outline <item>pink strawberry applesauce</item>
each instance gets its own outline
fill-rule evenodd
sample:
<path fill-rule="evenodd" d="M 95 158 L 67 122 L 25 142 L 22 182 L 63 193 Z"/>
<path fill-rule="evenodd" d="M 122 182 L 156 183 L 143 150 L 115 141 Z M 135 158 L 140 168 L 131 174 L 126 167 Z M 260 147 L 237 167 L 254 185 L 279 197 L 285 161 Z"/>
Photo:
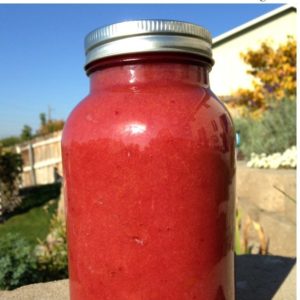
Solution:
<path fill-rule="evenodd" d="M 72 112 L 64 128 L 62 144 L 65 182 L 70 289 L 71 300 L 213 300 L 234 299 L 234 254 L 233 250 L 235 175 L 234 132 L 231 119 L 223 105 L 209 89 L 208 76 L 210 65 L 199 56 L 176 53 L 150 53 L 146 54 L 132 54 L 101 59 L 88 65 L 86 69 L 91 81 L 90 93 Z"/>

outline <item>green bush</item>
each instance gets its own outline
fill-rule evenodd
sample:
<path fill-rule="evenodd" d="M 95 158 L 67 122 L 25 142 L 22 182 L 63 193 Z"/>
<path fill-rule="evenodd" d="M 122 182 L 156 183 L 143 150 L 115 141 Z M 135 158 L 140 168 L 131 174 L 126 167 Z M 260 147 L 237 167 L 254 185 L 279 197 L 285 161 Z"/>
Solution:
<path fill-rule="evenodd" d="M 15 234 L 8 234 L 0 238 L 0 289 L 13 289 L 23 285 L 34 283 L 38 280 L 37 273 L 37 261 L 33 253 L 33 249 L 25 239 L 23 239 L 21 235 Z"/>
<path fill-rule="evenodd" d="M 10 137 L 2 138 L 0 141 L 0 148 L 1 146 L 4 147 L 8 147 L 13 146 L 21 142 L 21 141 L 20 137 L 16 136 L 8 136 Z"/>
<path fill-rule="evenodd" d="M 12 211 L 15 207 L 19 205 L 21 201 L 19 195 L 19 191 L 18 187 L 20 180 L 20 175 L 22 171 L 22 167 L 23 163 L 20 154 L 15 153 L 7 151 L 3 151 L 0 147 L 0 214 Z"/>
<path fill-rule="evenodd" d="M 60 196 L 61 183 L 50 183 L 52 184 L 47 184 L 34 186 L 21 189 L 20 191 L 20 195 L 22 198 L 22 204 L 17 209 L 18 212 L 23 212 L 28 210 L 32 208 L 43 204 L 48 201 L 52 199 L 56 199 Z"/>
<path fill-rule="evenodd" d="M 266 112 L 260 120 L 255 120 L 248 118 L 238 118 L 234 120 L 236 130 L 240 132 L 241 142 L 240 148 L 243 154 L 249 159 L 252 152 L 259 154 L 264 153 L 268 155 L 277 152 L 283 152 L 288 148 L 296 144 L 296 101 L 292 99 L 287 99 L 282 101 L 279 105 L 273 105 L 273 108 Z"/>
<path fill-rule="evenodd" d="M 51 220 L 50 231 L 46 239 L 36 246 L 35 251 L 38 261 L 40 269 L 43 275 L 43 281 L 47 281 L 68 278 L 68 264 L 67 251 L 66 228 L 65 223 L 62 219 L 55 215 Z"/>
<path fill-rule="evenodd" d="M 55 215 L 51 221 L 50 232 L 45 240 L 39 242 L 37 241 L 35 245 L 32 245 L 19 234 L 13 234 L 9 233 L 0 238 L 0 289 L 5 289 L 10 290 L 25 285 L 33 283 L 44 282 L 68 278 L 68 264 L 67 255 L 66 232 L 65 223 Z"/>
<path fill-rule="evenodd" d="M 261 142 L 262 146 L 266 149 L 266 154 L 271 154 L 277 152 L 284 152 L 288 148 L 296 144 L 296 100 L 285 100 L 278 106 L 266 112 L 261 122 L 262 129 L 261 138 Z"/>

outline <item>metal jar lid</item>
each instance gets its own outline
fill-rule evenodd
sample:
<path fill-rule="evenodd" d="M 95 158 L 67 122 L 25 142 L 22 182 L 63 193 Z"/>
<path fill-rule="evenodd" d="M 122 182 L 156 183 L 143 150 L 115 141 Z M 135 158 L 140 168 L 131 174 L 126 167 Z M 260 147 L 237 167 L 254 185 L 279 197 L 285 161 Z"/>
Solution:
<path fill-rule="evenodd" d="M 152 52 L 174 52 L 189 53 L 202 56 L 213 62 L 211 49 L 212 41 L 209 31 L 202 27 L 191 23 L 169 20 L 137 20 L 118 23 L 99 28 L 93 31 L 86 36 L 85 41 L 86 65 L 96 60 L 108 57 L 125 54 Z"/>

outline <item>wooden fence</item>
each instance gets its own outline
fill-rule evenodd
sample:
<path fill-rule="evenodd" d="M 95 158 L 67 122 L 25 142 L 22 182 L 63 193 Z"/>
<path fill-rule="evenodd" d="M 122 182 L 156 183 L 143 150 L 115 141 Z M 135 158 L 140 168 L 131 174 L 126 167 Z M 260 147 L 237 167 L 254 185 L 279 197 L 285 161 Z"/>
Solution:
<path fill-rule="evenodd" d="M 54 171 L 56 167 L 59 174 L 62 175 L 61 150 L 61 141 L 62 131 L 59 131 L 47 136 L 35 139 L 30 141 L 26 143 L 20 144 L 16 146 L 16 151 L 21 154 L 23 161 L 22 186 L 30 186 L 38 184 L 44 184 L 53 183 L 55 179 Z"/>

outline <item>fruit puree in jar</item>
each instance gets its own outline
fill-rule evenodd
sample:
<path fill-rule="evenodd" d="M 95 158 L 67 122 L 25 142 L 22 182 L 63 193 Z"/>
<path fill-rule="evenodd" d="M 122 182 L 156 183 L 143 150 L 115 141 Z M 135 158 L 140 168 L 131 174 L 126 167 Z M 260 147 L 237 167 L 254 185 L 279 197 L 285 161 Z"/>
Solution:
<path fill-rule="evenodd" d="M 66 209 L 71 300 L 93 300 L 213 300 L 234 299 L 233 249 L 235 172 L 234 133 L 231 119 L 224 106 L 209 89 L 208 76 L 208 66 L 204 63 L 187 62 L 185 55 L 151 53 L 128 56 L 138 58 L 131 61 L 112 59 L 108 65 L 103 64 L 89 73 L 91 84 L 90 94 L 73 110 L 64 128 L 62 144 L 64 171 L 66 187 Z"/>

